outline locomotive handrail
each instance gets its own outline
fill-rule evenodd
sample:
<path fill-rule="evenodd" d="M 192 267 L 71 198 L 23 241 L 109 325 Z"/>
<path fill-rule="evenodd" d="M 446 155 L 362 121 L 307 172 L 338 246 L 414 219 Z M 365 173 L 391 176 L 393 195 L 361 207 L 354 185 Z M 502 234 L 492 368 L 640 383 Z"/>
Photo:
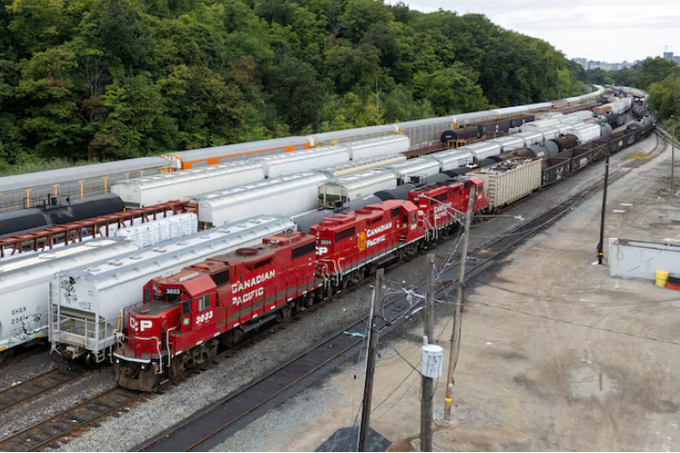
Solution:
<path fill-rule="evenodd" d="M 170 367 L 172 358 L 170 348 L 170 343 L 169 339 L 170 331 L 175 330 L 178 326 L 174 326 L 172 327 L 166 331 L 166 345 L 168 352 L 168 362 L 167 366 Z"/>

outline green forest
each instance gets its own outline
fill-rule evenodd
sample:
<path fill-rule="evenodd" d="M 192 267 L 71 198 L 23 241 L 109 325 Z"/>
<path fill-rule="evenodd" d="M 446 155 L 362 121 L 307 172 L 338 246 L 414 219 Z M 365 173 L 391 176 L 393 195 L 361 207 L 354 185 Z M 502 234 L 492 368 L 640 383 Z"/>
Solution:
<path fill-rule="evenodd" d="M 41 0 L 0 0 L 0 172 L 13 173 L 51 168 L 79 162 L 113 160 L 223 144 L 394 122 L 542 101 L 585 93 L 583 70 L 544 41 L 506 30 L 481 15 L 440 11 L 424 14 L 401 4 L 391 5 L 375 0 Z"/>
<path fill-rule="evenodd" d="M 680 115 L 680 66 L 676 63 L 660 57 L 645 59 L 641 64 L 615 72 L 608 72 L 598 69 L 588 70 L 583 75 L 583 81 L 596 84 L 615 84 L 640 88 L 648 92 L 650 96 L 649 104 L 657 116 L 658 121 L 663 125 L 670 126 L 675 122 L 680 123 L 677 119 Z M 680 127 L 675 133 L 680 137 Z M 676 119 L 671 119 L 672 115 Z"/>

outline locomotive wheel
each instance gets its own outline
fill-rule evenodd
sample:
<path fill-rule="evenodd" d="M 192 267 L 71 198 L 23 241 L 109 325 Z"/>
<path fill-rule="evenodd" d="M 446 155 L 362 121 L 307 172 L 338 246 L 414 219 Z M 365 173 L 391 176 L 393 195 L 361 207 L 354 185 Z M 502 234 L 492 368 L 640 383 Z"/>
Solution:
<path fill-rule="evenodd" d="M 314 302 L 314 300 L 313 295 L 309 294 L 307 294 L 304 298 L 304 304 L 306 308 L 310 308 L 313 306 Z"/>
<path fill-rule="evenodd" d="M 276 323 L 280 323 L 290 318 L 291 317 L 292 309 L 290 306 L 285 306 L 285 307 L 279 310 L 276 314 Z"/>

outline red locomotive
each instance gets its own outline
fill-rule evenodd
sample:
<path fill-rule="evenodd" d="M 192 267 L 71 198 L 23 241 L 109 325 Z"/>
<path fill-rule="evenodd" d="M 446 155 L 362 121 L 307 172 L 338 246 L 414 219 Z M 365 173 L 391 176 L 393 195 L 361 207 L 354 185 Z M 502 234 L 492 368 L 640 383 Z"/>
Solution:
<path fill-rule="evenodd" d="M 139 390 L 151 390 L 162 381 L 200 364 L 216 354 L 220 343 L 228 347 L 238 342 L 245 333 L 274 318 L 280 321 L 291 316 L 293 310 L 303 311 L 314 303 L 359 280 L 387 262 L 412 257 L 424 243 L 428 223 L 436 224 L 434 207 L 426 209 L 406 200 L 388 200 L 350 213 L 331 216 L 311 228 L 309 235 L 301 232 L 285 233 L 264 239 L 261 245 L 218 256 L 188 267 L 170 277 L 151 280 L 143 289 L 143 305 L 130 311 L 128 324 L 114 353 L 114 364 L 117 382 L 123 387 Z M 467 202 L 453 199 L 466 196 L 456 183 L 438 186 L 435 197 L 450 193 L 443 202 L 465 209 Z M 478 185 L 480 207 L 484 200 L 481 181 L 471 181 L 462 186 Z"/>
<path fill-rule="evenodd" d="M 489 206 L 482 179 L 474 177 L 470 177 L 453 182 L 421 188 L 409 192 L 409 200 L 418 206 L 419 214 L 422 218 L 426 232 L 426 241 L 433 241 L 438 239 L 440 229 L 446 234 L 459 227 L 459 222 L 467 210 L 471 186 L 475 186 L 475 200 L 473 208 L 475 213 L 484 212 Z"/>

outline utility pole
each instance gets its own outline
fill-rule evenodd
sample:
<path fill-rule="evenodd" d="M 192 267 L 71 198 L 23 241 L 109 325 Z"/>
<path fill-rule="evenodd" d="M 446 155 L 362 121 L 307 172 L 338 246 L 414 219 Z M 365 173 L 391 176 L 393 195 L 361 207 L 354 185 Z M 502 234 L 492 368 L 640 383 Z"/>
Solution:
<path fill-rule="evenodd" d="M 432 430 L 433 408 L 434 384 L 434 379 L 422 372 L 421 416 L 421 452 L 432 452 Z M 428 273 L 426 306 L 425 307 L 424 346 L 435 343 L 434 332 L 434 310 L 435 288 L 435 254 L 430 252 L 427 256 L 427 269 Z"/>
<path fill-rule="evenodd" d="M 460 338 L 462 307 L 464 296 L 465 275 L 470 229 L 474 206 L 475 198 L 475 186 L 471 184 L 466 217 L 463 244 L 463 248 L 461 252 L 460 271 L 458 282 L 458 291 L 453 328 L 452 338 L 446 385 L 445 408 L 445 420 L 451 421 L 452 401 L 455 368 L 457 363 Z"/>
<path fill-rule="evenodd" d="M 604 184 L 602 205 L 601 218 L 600 233 L 600 237 L 598 247 L 598 264 L 601 265 L 603 264 L 604 233 L 605 223 L 606 207 L 608 182 L 609 170 L 610 150 L 611 148 L 608 142 L 607 148 L 607 152 L 605 164 L 605 171 Z"/>
<path fill-rule="evenodd" d="M 674 166 L 675 136 L 675 117 L 676 116 L 672 115 L 670 117 L 673 122 L 672 127 L 671 145 L 672 145 L 671 168 L 671 195 L 673 195 L 674 191 Z"/>
<path fill-rule="evenodd" d="M 425 310 L 425 322 L 424 333 L 428 340 L 429 344 L 435 344 L 434 331 L 434 311 L 435 289 L 435 275 L 436 271 L 435 262 L 435 253 L 428 253 L 427 258 L 427 294 Z"/>
<path fill-rule="evenodd" d="M 358 451 L 367 452 L 370 424 L 370 416 L 372 401 L 373 382 L 374 378 L 377 353 L 377 348 L 378 330 L 376 324 L 376 313 L 382 313 L 383 294 L 382 293 L 383 287 L 384 269 L 381 268 L 376 271 L 376 280 L 370 312 L 369 320 L 370 324 L 364 389 Z"/>

